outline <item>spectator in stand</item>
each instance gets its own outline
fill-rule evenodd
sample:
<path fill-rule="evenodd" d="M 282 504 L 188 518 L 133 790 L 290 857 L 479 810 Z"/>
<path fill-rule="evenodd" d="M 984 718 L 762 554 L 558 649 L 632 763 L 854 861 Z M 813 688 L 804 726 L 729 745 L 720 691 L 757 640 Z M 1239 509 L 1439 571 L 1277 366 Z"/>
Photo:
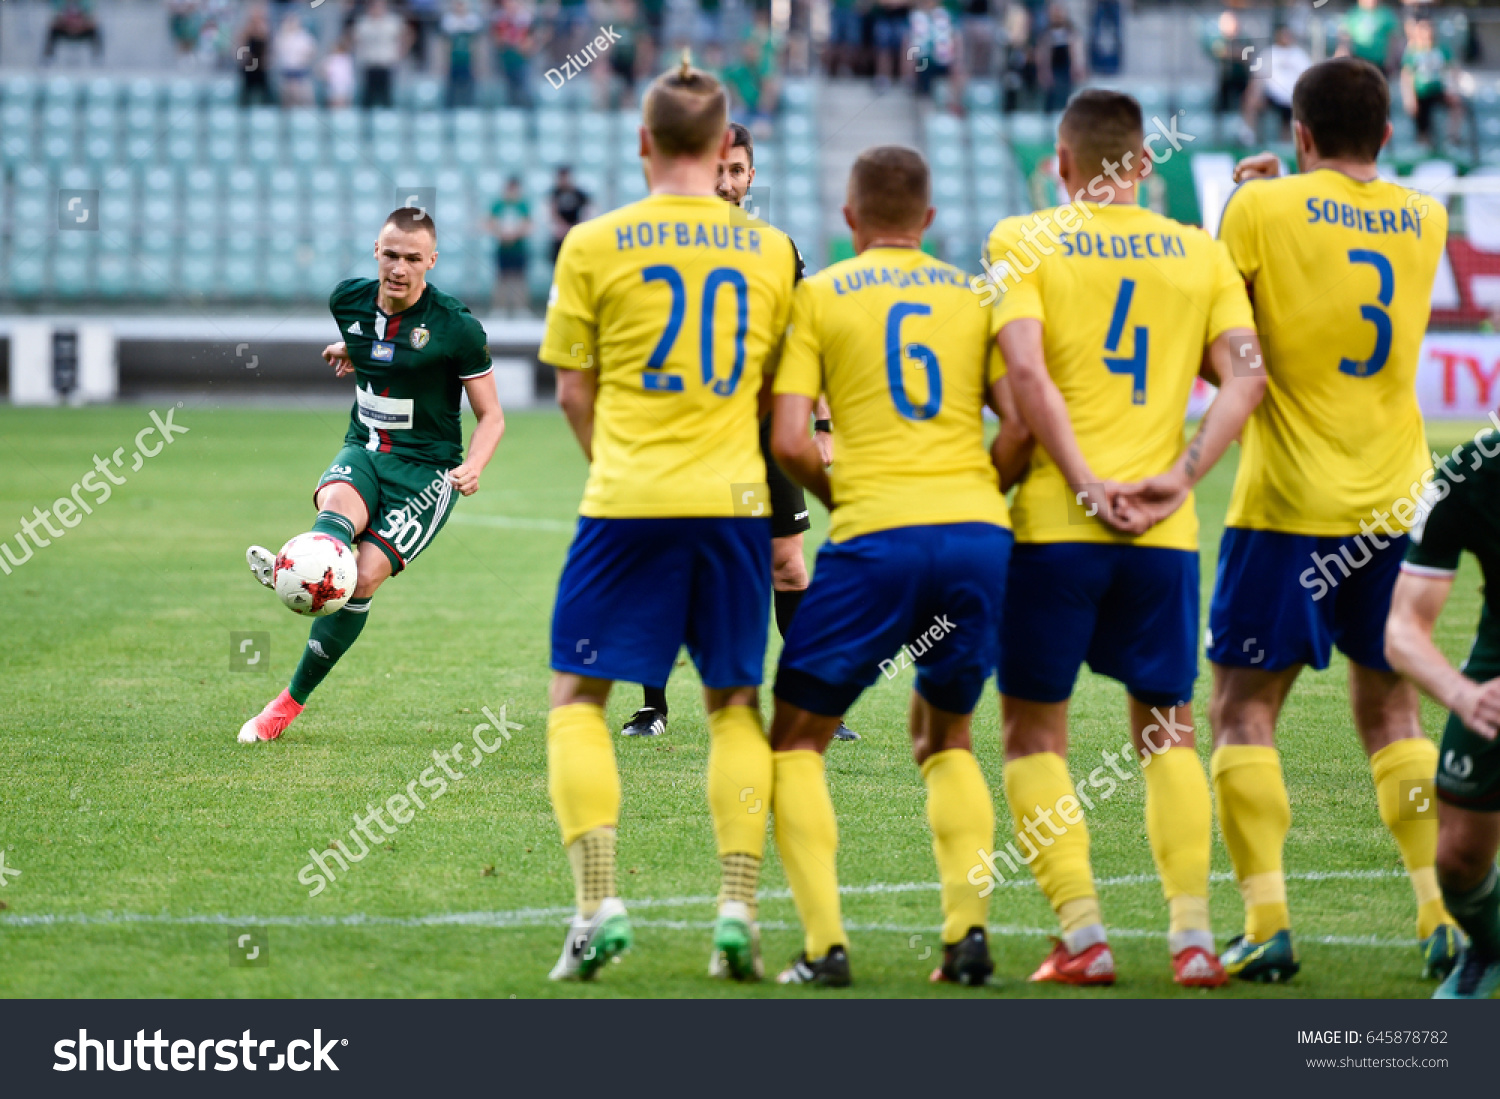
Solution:
<path fill-rule="evenodd" d="M 242 72 L 240 106 L 271 105 L 275 102 L 270 80 L 270 26 L 267 11 L 263 0 L 258 0 L 248 8 L 246 19 L 236 39 L 235 62 Z"/>
<path fill-rule="evenodd" d="M 52 0 L 52 16 L 43 53 L 43 62 L 51 62 L 57 41 L 90 42 L 96 59 L 103 56 L 103 42 L 100 30 L 93 12 L 93 0 Z"/>
<path fill-rule="evenodd" d="M 194 52 L 198 42 L 201 20 L 198 0 L 169 0 L 168 7 L 169 31 L 180 58 L 189 58 Z"/>
<path fill-rule="evenodd" d="M 520 179 L 514 175 L 507 179 L 502 195 L 493 203 L 488 224 L 490 233 L 497 240 L 497 276 L 491 308 L 508 316 L 529 315 L 526 273 L 529 255 L 529 238 L 531 230 L 530 207 L 523 194 Z"/>
<path fill-rule="evenodd" d="M 706 54 L 710 46 L 722 46 L 724 38 L 722 0 L 697 0 L 697 8 L 693 36 L 693 46 Z"/>
<path fill-rule="evenodd" d="M 747 125 L 757 137 L 769 136 L 779 96 L 779 85 L 774 75 L 774 50 L 752 36 L 741 42 L 738 59 L 723 72 L 723 80 L 730 93 L 731 101 L 748 119 Z"/>
<path fill-rule="evenodd" d="M 952 85 L 952 105 L 956 111 L 961 111 L 964 71 L 961 45 L 953 18 L 947 9 L 939 5 L 937 0 L 919 0 L 910 15 L 906 49 L 904 53 L 906 68 L 913 75 L 917 96 L 929 96 L 934 78 L 948 78 Z"/>
<path fill-rule="evenodd" d="M 901 71 L 902 60 L 901 56 L 907 32 L 911 8 L 907 0 L 876 0 L 871 26 L 875 62 L 874 67 L 876 88 L 882 90 L 890 84 L 895 75 Z"/>
<path fill-rule="evenodd" d="M 1037 42 L 1039 79 L 1045 94 L 1043 108 L 1047 112 L 1062 111 L 1075 86 L 1085 78 L 1084 51 L 1081 39 L 1062 0 L 1054 0 L 1047 8 L 1048 21 Z"/>
<path fill-rule="evenodd" d="M 992 0 L 963 0 L 962 9 L 961 42 L 966 44 L 962 60 L 965 73 L 976 78 L 986 78 L 993 75 L 994 57 L 998 34 L 998 26 L 992 10 Z M 999 7 L 1002 0 L 993 0 L 993 7 Z"/>
<path fill-rule="evenodd" d="M 1418 141 L 1429 150 L 1433 148 L 1433 111 L 1439 107 L 1447 107 L 1451 143 L 1461 142 L 1462 100 L 1453 91 L 1455 71 L 1453 59 L 1446 47 L 1436 42 L 1433 23 L 1427 18 L 1415 18 L 1408 21 L 1406 27 L 1407 44 L 1402 61 L 1400 83 L 1402 101 L 1406 111 L 1414 120 Z"/>
<path fill-rule="evenodd" d="M 835 77 L 846 71 L 851 75 L 860 70 L 863 62 L 864 36 L 864 27 L 868 6 L 867 0 L 831 0 L 829 35 L 826 45 L 824 63 L 829 76 Z"/>
<path fill-rule="evenodd" d="M 401 17 L 391 10 L 386 0 L 372 0 L 354 25 L 355 57 L 362 71 L 363 83 L 362 106 L 368 108 L 393 106 L 393 82 L 394 72 L 409 48 L 410 31 Z"/>
<path fill-rule="evenodd" d="M 1346 14 L 1339 24 L 1337 54 L 1354 56 L 1371 62 L 1389 76 L 1397 71 L 1401 53 L 1400 25 L 1395 13 L 1378 0 L 1358 0 L 1357 7 Z"/>
<path fill-rule="evenodd" d="M 449 108 L 475 106 L 475 82 L 473 58 L 476 41 L 483 32 L 484 22 L 479 12 L 473 9 L 467 0 L 455 0 L 441 18 L 441 31 L 448 44 L 448 75 L 445 102 Z"/>
<path fill-rule="evenodd" d="M 353 105 L 357 84 L 357 70 L 353 55 L 352 32 L 344 31 L 321 66 L 325 100 L 328 107 L 336 109 L 348 108 Z"/>
<path fill-rule="evenodd" d="M 1247 118 L 1250 128 L 1258 133 L 1257 123 L 1260 111 L 1269 103 L 1280 119 L 1279 140 L 1289 139 L 1292 116 L 1292 93 L 1297 80 L 1313 64 L 1310 55 L 1297 41 L 1290 25 L 1283 24 L 1277 27 L 1270 51 L 1269 64 L 1263 72 L 1256 73 L 1251 87 L 1252 105 Z"/>
<path fill-rule="evenodd" d="M 1253 47 L 1251 40 L 1243 34 L 1239 16 L 1235 10 L 1224 10 L 1204 38 L 1204 48 L 1215 64 L 1217 72 L 1215 109 L 1218 114 L 1227 114 L 1242 108 L 1249 86 Z"/>
<path fill-rule="evenodd" d="M 442 0 L 405 0 L 407 24 L 410 32 L 411 53 L 419 70 L 426 73 L 428 67 L 428 46 L 442 18 Z"/>
<path fill-rule="evenodd" d="M 537 50 L 535 12 L 530 0 L 501 0 L 492 20 L 491 35 L 496 54 L 496 67 L 504 79 L 507 90 L 507 103 L 511 106 L 529 106 L 531 102 L 530 90 L 531 64 Z"/>
<path fill-rule="evenodd" d="M 1003 31 L 1005 55 L 1005 70 L 1002 77 L 1003 109 L 1008 112 L 1029 106 L 1035 101 L 1038 84 L 1038 73 L 1031 31 L 1032 27 L 1030 14 L 1025 5 L 1012 1 L 1006 8 Z"/>
<path fill-rule="evenodd" d="M 606 64 L 591 66 L 597 73 L 596 79 L 604 86 L 604 100 L 613 103 L 616 99 L 612 91 L 617 80 L 623 89 L 619 102 L 623 105 L 632 105 L 635 100 L 635 86 L 638 76 L 650 71 L 645 66 L 651 54 L 648 28 L 635 0 L 615 0 L 603 13 L 602 23 L 612 28 L 618 37 L 605 54 Z"/>
<path fill-rule="evenodd" d="M 553 241 L 552 259 L 556 261 L 563 239 L 571 228 L 584 219 L 584 214 L 590 202 L 590 196 L 574 184 L 569 166 L 564 165 L 557 168 L 554 187 L 549 195 Z"/>
<path fill-rule="evenodd" d="M 589 13 L 587 0 L 551 0 L 557 4 L 550 39 L 541 45 L 550 46 L 551 52 L 550 57 L 554 64 L 560 64 L 565 57 L 578 51 L 586 41 L 592 38 L 595 25 Z"/>
<path fill-rule="evenodd" d="M 274 39 L 272 57 L 277 72 L 279 97 L 282 104 L 288 107 L 305 107 L 315 105 L 314 70 L 317 62 L 318 46 L 316 38 L 307 30 L 298 14 L 292 13 L 284 17 Z"/>

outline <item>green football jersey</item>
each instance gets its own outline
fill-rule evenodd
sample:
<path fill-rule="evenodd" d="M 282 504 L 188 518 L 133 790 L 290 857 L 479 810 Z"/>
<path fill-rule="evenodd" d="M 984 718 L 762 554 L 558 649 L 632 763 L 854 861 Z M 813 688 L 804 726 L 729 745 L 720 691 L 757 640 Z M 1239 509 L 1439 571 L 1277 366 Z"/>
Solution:
<path fill-rule="evenodd" d="M 348 279 L 334 288 L 329 304 L 356 371 L 357 391 L 345 443 L 430 465 L 451 467 L 462 460 L 460 403 L 463 380 L 481 377 L 492 369 L 485 330 L 463 303 L 429 285 L 415 305 L 400 313 L 387 315 L 377 307 L 378 279 Z"/>
<path fill-rule="evenodd" d="M 1464 550 L 1475 555 L 1484 579 L 1484 607 L 1466 670 L 1471 667 L 1486 679 L 1500 673 L 1500 432 L 1489 431 L 1456 448 L 1438 462 L 1423 504 L 1431 509 L 1412 527 L 1402 569 L 1418 575 L 1451 577 L 1457 570 Z"/>

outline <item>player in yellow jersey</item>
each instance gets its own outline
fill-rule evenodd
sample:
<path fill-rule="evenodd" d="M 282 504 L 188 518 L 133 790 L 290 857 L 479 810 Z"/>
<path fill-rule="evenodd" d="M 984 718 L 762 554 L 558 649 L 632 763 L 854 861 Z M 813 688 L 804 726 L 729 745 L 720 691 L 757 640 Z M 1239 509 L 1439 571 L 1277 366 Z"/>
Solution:
<path fill-rule="evenodd" d="M 772 449 L 778 463 L 832 510 L 829 540 L 821 547 L 810 587 L 790 626 L 777 673 L 771 738 L 775 754 L 774 813 L 777 845 L 805 930 L 805 951 L 780 977 L 781 982 L 841 986 L 851 981 L 835 868 L 837 830 L 822 759 L 843 714 L 885 668 L 918 667 L 910 711 L 914 755 L 928 789 L 928 813 L 942 888 L 944 958 L 935 978 L 982 985 L 992 971 L 985 930 L 989 893 L 968 874 L 993 843 L 993 806 L 970 742 L 970 716 L 996 661 L 996 631 L 1012 539 L 1005 505 L 984 441 L 982 410 L 996 388 L 985 308 L 960 271 L 921 252 L 922 235 L 932 219 L 928 165 L 913 149 L 886 145 L 864 151 L 852 167 L 844 210 L 857 255 L 803 281 L 797 291 L 785 352 L 776 377 Z M 839 456 L 829 475 L 806 425 L 819 394 L 824 392 L 840 429 Z"/>
<path fill-rule="evenodd" d="M 707 784 L 722 872 L 719 913 L 714 932 L 714 969 L 742 979 L 760 975 L 754 910 L 773 764 L 756 703 L 767 639 L 771 568 L 769 519 L 763 518 L 766 473 L 758 443 L 757 408 L 766 364 L 774 362 L 790 310 L 795 264 L 793 245 L 777 229 L 750 226 L 714 193 L 716 170 L 730 143 L 725 92 L 717 79 L 684 63 L 653 82 L 643 102 L 641 146 L 651 190 L 649 197 L 574 227 L 563 240 L 540 358 L 558 368 L 558 398 L 591 465 L 577 528 L 562 574 L 552 624 L 552 680 L 548 736 L 549 789 L 575 875 L 578 910 L 552 978 L 588 977 L 631 942 L 629 922 L 615 886 L 615 837 L 621 789 L 603 709 L 614 680 L 662 687 L 684 643 L 703 678 L 711 739 Z"/>
<path fill-rule="evenodd" d="M 1429 463 L 1415 380 L 1435 272 L 1444 249 L 1447 224 L 1444 206 L 1377 177 L 1376 155 L 1389 135 L 1387 82 L 1375 67 L 1356 59 L 1338 58 L 1312 67 L 1297 80 L 1291 104 L 1299 175 L 1250 181 L 1230 196 L 1219 233 L 1251 291 L 1270 381 L 1266 399 L 1248 423 L 1221 548 L 1210 614 L 1208 654 L 1215 675 L 1210 711 L 1215 747 L 1211 766 L 1222 829 L 1246 907 L 1245 933 L 1222 954 L 1228 972 L 1248 979 L 1285 980 L 1297 971 L 1281 860 L 1291 814 L 1274 735 L 1279 712 L 1303 665 L 1326 669 L 1334 645 L 1348 657 L 1352 718 L 1370 761 L 1381 816 L 1397 842 L 1417 895 L 1419 937 L 1429 975 L 1443 975 L 1456 959 L 1461 937 L 1444 907 L 1434 869 L 1438 825 L 1405 811 L 1402 792 L 1435 773 L 1438 753 L 1421 728 L 1417 690 L 1393 672 L 1383 653 L 1384 622 Z"/>
<path fill-rule="evenodd" d="M 1137 206 L 1136 183 L 1148 169 L 1139 104 L 1119 92 L 1086 89 L 1071 98 L 1058 127 L 1058 164 L 1071 204 L 999 222 L 989 239 L 986 266 L 1003 288 L 991 317 L 1016 403 L 1039 446 L 1014 502 L 1016 540 L 1002 619 L 999 669 L 1007 793 L 1018 844 L 995 856 L 1011 872 L 1028 863 L 1062 924 L 1062 938 L 1031 980 L 1087 985 L 1113 983 L 1116 972 L 1091 871 L 1085 809 L 1127 776 L 1111 751 L 1076 789 L 1068 772 L 1068 702 L 1082 663 L 1127 687 L 1130 736 L 1122 754 L 1136 755 L 1145 778 L 1147 835 L 1169 907 L 1173 976 L 1182 985 L 1213 988 L 1227 980 L 1214 953 L 1208 907 L 1211 810 L 1207 781 L 1196 751 L 1191 710 L 1199 625 L 1197 522 L 1190 491 L 1237 435 L 1265 389 L 1251 311 L 1242 283 L 1223 248 L 1204 233 Z M 1200 368 L 1222 387 L 1191 443 L 1183 452 L 1182 429 L 1189 393 Z M 1125 484 L 1168 470 L 1144 488 Z"/>

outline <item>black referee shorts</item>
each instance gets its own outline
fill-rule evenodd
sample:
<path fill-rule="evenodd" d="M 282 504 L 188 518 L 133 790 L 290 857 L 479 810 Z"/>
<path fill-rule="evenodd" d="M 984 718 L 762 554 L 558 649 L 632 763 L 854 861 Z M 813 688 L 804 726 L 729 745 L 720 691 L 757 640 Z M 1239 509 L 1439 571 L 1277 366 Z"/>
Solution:
<path fill-rule="evenodd" d="M 768 415 L 760 423 L 760 443 L 767 471 L 767 480 L 772 508 L 771 527 L 773 538 L 782 538 L 807 532 L 811 526 L 804 490 L 782 470 L 773 458 L 770 442 L 772 418 Z"/>

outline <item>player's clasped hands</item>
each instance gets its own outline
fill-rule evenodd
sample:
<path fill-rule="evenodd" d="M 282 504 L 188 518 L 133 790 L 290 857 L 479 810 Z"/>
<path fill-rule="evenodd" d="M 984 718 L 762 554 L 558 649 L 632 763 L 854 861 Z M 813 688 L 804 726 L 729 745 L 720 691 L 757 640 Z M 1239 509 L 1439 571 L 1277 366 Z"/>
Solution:
<path fill-rule="evenodd" d="M 355 368 L 344 341 L 340 341 L 326 347 L 322 353 L 324 360 L 335 369 L 336 377 L 343 377 L 354 372 Z"/>
<path fill-rule="evenodd" d="M 1125 533 L 1139 535 L 1176 512 L 1187 499 L 1192 487 L 1178 469 L 1174 469 L 1143 480 L 1126 484 L 1114 483 L 1108 487 L 1109 509 L 1114 521 L 1105 520 L 1109 525 Z"/>

